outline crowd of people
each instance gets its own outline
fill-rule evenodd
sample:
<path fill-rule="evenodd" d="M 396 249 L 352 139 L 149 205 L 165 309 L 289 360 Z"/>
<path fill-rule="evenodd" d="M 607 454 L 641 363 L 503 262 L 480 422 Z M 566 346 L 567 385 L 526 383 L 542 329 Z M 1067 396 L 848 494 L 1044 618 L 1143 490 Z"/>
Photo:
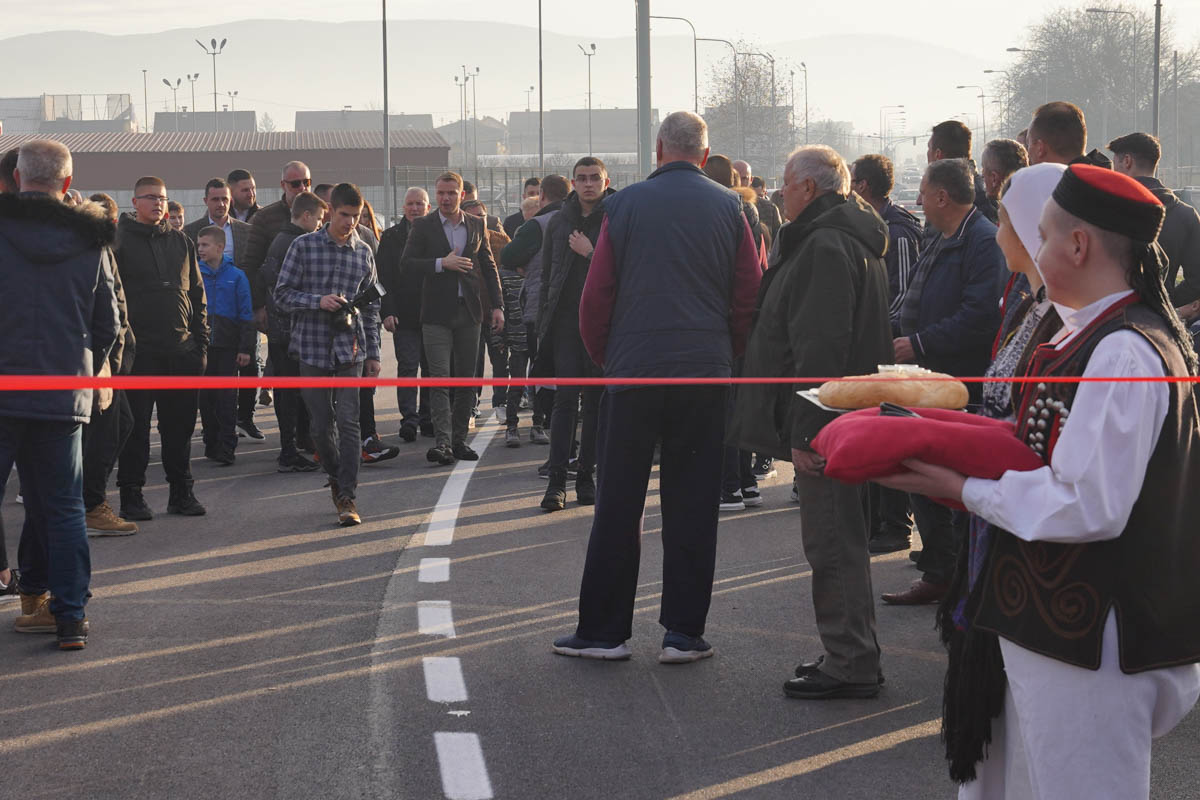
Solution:
<path fill-rule="evenodd" d="M 205 515 L 192 487 L 191 442 L 199 416 L 207 460 L 233 465 L 239 438 L 262 439 L 254 407 L 273 406 L 279 430 L 279 472 L 325 472 L 339 525 L 358 524 L 358 470 L 427 437 L 427 461 L 440 467 L 480 458 L 467 441 L 486 395 L 481 388 L 398 387 L 399 444 L 387 444 L 375 421 L 374 391 L 337 380 L 380 376 L 383 332 L 391 334 L 399 378 L 479 378 L 486 372 L 533 383 L 489 392 L 506 447 L 546 446 L 544 511 L 565 509 L 572 481 L 577 504 L 595 507 L 574 632 L 553 641 L 557 654 L 617 661 L 628 658 L 648 479 L 657 461 L 663 519 L 662 663 L 691 663 L 714 655 L 704 636 L 712 590 L 719 514 L 762 505 L 757 482 L 789 461 L 822 652 L 799 664 L 783 689 L 793 699 L 874 698 L 884 682 L 869 558 L 908 549 L 919 530 L 918 581 L 881 599 L 890 605 L 939 605 L 938 624 L 950 654 L 944 734 L 952 772 L 966 797 L 994 798 L 1027 784 L 1039 798 L 1077 795 L 1080 786 L 1123 787 L 1118 796 L 1146 795 L 1150 738 L 1171 729 L 1200 695 L 1200 641 L 1195 634 L 1197 546 L 1190 537 L 1200 465 L 1195 392 L 1188 382 L 1010 384 L 1012 376 L 1195 377 L 1200 311 L 1200 215 L 1154 177 L 1162 149 L 1154 136 L 1134 132 L 1086 155 L 1087 124 L 1074 104 L 1049 102 L 1016 138 L 987 141 L 976 168 L 970 128 L 951 120 L 932 127 L 919 196 L 924 222 L 891 200 L 895 166 L 885 154 L 867 154 L 850 163 L 823 144 L 796 149 L 773 196 L 748 163 L 710 152 L 704 120 L 685 111 L 666 116 L 657 135 L 657 170 L 644 181 L 614 192 L 602 159 L 581 157 L 570 174 L 528 179 L 519 208 L 502 222 L 456 172 L 405 192 L 402 218 L 385 229 L 353 183 L 317 184 L 301 161 L 282 166 L 279 200 L 259 208 L 254 177 L 242 169 L 207 181 L 204 214 L 187 223 L 159 177 L 137 179 L 130 213 L 102 194 L 86 200 L 72 192 L 72 156 L 58 141 L 31 140 L 0 160 L 0 288 L 29 299 L 0 320 L 0 374 L 218 376 L 334 378 L 307 388 L 0 392 L 0 483 L 16 464 L 26 513 L 18 570 L 10 568 L 0 529 L 0 594 L 21 598 L 18 632 L 55 632 L 63 650 L 86 645 L 90 535 L 131 535 L 155 516 L 143 494 L 156 415 L 171 515 Z M 997 379 L 968 385 L 971 411 L 1013 423 L 1045 468 L 986 481 L 926 463 L 863 487 L 831 480 L 811 443 L 833 415 L 796 394 L 815 378 L 873 373 L 879 364 L 913 364 L 950 375 Z M 608 385 L 537 387 L 537 378 L 602 377 Z M 631 387 L 625 379 L 717 380 L 716 384 Z M 792 379 L 794 383 L 720 385 L 733 376 Z M 1087 736 L 1088 757 L 1064 757 L 1064 747 Z M 106 502 L 114 467 L 120 512 Z"/>

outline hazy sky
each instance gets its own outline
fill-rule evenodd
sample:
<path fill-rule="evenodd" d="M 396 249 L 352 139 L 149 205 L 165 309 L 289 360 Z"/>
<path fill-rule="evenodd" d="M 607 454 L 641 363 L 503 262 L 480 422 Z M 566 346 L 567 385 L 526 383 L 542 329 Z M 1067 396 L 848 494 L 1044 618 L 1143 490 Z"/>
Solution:
<path fill-rule="evenodd" d="M 765 42 L 853 31 L 901 36 L 949 45 L 959 39 L 961 48 L 975 53 L 994 51 L 1001 57 L 1006 46 L 1019 44 L 1026 24 L 1050 7 L 1064 4 L 1027 0 L 860 0 L 800 3 L 795 0 L 752 0 L 740 4 L 722 0 L 652 0 L 652 14 L 686 16 L 695 23 L 700 36 L 727 38 L 743 36 Z M 253 18 L 336 20 L 371 19 L 379 14 L 380 0 L 243 0 L 222 4 L 163 2 L 159 0 L 61 0 L 55 3 L 31 3 L 26 0 L 0 0 L 4 36 L 69 28 L 116 34 L 153 32 L 162 29 Z M 543 0 L 544 26 L 550 30 L 584 37 L 629 35 L 634 29 L 634 3 L 630 0 Z M 498 20 L 535 26 L 538 0 L 494 0 L 486 3 L 436 2 L 429 0 L 391 0 L 388 18 Z M 1167 0 L 1163 7 L 1175 17 L 1186 40 L 1200 35 L 1200 0 Z M 1140 0 L 1140 4 L 1151 10 L 1152 0 Z"/>

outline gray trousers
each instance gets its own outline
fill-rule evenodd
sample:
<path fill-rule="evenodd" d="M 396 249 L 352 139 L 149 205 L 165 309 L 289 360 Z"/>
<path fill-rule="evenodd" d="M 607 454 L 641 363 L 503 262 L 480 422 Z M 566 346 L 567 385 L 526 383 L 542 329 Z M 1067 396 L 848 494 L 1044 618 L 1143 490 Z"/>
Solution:
<path fill-rule="evenodd" d="M 799 492 L 802 542 L 805 556 L 812 569 L 812 597 L 816 624 L 825 654 L 822 671 L 839 680 L 857 683 L 875 683 L 879 669 L 880 653 L 877 637 L 867 532 L 859 487 L 824 478 L 800 475 L 796 478 Z"/>
<path fill-rule="evenodd" d="M 481 324 L 474 321 L 464 305 L 460 301 L 453 325 L 422 324 L 422 340 L 431 377 L 474 377 L 480 337 Z M 432 417 L 437 445 L 454 445 L 465 444 L 469 421 L 476 397 L 474 389 L 462 388 L 454 391 L 454 407 L 451 415 L 449 388 L 432 388 L 431 393 Z"/>
<path fill-rule="evenodd" d="M 299 390 L 310 415 L 310 433 L 316 445 L 321 465 L 328 476 L 338 484 L 339 496 L 355 499 L 362 449 L 359 420 L 359 387 L 348 386 L 344 388 L 306 388 Z M 299 366 L 301 377 L 362 377 L 364 364 L 344 365 L 335 370 L 320 369 L 301 362 Z"/>

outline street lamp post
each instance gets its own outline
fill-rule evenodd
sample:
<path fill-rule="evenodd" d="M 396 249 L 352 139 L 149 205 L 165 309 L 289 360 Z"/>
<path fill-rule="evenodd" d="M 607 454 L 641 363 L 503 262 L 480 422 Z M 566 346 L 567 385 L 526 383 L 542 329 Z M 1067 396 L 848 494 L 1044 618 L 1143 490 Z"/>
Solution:
<path fill-rule="evenodd" d="M 199 77 L 199 73 L 192 74 L 186 74 L 186 78 L 188 79 L 191 86 L 192 105 L 191 106 L 193 116 L 192 123 L 193 132 L 196 132 L 196 116 L 195 91 L 195 83 Z"/>
<path fill-rule="evenodd" d="M 1130 52 L 1130 73 L 1133 123 L 1133 127 L 1136 131 L 1138 127 L 1139 106 L 1137 94 L 1137 52 L 1140 36 L 1139 17 L 1132 11 L 1121 9 L 1114 9 L 1091 7 L 1086 9 L 1086 13 L 1118 15 L 1128 15 L 1131 19 L 1133 40 Z"/>
<path fill-rule="evenodd" d="M 884 146 L 883 142 L 885 122 L 885 115 L 887 111 L 895 109 L 903 109 L 906 107 L 902 104 L 897 105 L 889 105 L 881 106 L 879 110 L 879 126 L 880 146 L 882 150 Z"/>
<path fill-rule="evenodd" d="M 1005 75 L 1005 84 L 1004 88 L 1005 94 L 1005 100 L 1001 103 L 1003 117 L 1008 117 L 1009 109 L 1011 102 L 1011 83 L 1010 72 L 1006 70 L 987 69 L 982 71 L 985 74 L 1001 74 Z M 1001 102 L 997 100 L 996 103 Z"/>
<path fill-rule="evenodd" d="M 1152 114 L 1152 132 L 1157 138 L 1159 131 L 1160 105 L 1160 84 L 1162 17 L 1162 5 L 1161 0 L 1155 0 L 1155 22 L 1154 47 Z"/>
<path fill-rule="evenodd" d="M 776 91 L 775 58 L 768 54 L 751 52 L 738 53 L 744 56 L 755 56 L 763 58 L 769 62 L 771 70 L 770 146 L 771 152 L 770 159 L 772 180 L 776 179 L 776 110 L 777 106 Z M 745 150 L 743 141 L 743 152 Z"/>
<path fill-rule="evenodd" d="M 538 0 L 538 84 L 539 106 L 538 129 L 539 161 L 539 175 L 545 175 L 544 160 L 544 98 L 543 75 L 543 51 L 542 0 Z"/>
<path fill-rule="evenodd" d="M 460 80 L 458 75 L 453 76 L 454 82 L 459 91 L 460 109 L 460 151 L 462 163 L 459 169 L 465 169 L 466 159 L 466 145 L 465 124 L 466 102 L 466 92 L 467 80 L 470 78 L 466 74 L 464 65 L 464 78 Z"/>
<path fill-rule="evenodd" d="M 590 43 L 590 52 L 580 44 L 579 48 L 587 58 L 588 72 L 588 89 L 587 93 L 588 113 L 587 117 L 588 121 L 588 152 L 589 156 L 593 155 L 592 120 L 592 99 L 591 76 L 591 60 L 596 53 L 596 47 L 595 43 Z"/>
<path fill-rule="evenodd" d="M 173 111 L 175 119 L 175 132 L 179 132 L 178 104 L 177 101 L 177 92 L 182 82 L 182 78 L 178 78 L 174 84 L 164 77 L 161 82 L 166 85 L 173 93 Z"/>
<path fill-rule="evenodd" d="M 526 89 L 527 98 L 526 111 L 527 113 L 531 112 L 531 102 L 530 97 L 532 92 L 535 91 L 535 87 L 531 85 L 527 91 Z"/>
<path fill-rule="evenodd" d="M 142 69 L 143 74 L 144 92 L 144 115 L 146 130 L 146 132 L 150 132 L 150 119 L 148 109 L 148 94 L 147 69 Z"/>
<path fill-rule="evenodd" d="M 805 62 L 801 62 L 800 66 L 804 76 L 804 96 L 805 112 L 804 116 L 805 120 L 805 144 L 809 144 L 809 117 L 808 72 Z"/>
<path fill-rule="evenodd" d="M 694 89 L 694 113 L 698 114 L 698 41 L 695 27 L 691 21 L 686 18 L 674 16 L 662 16 L 650 15 L 649 19 L 657 19 L 683 21 L 691 27 L 693 38 L 693 67 Z"/>
<path fill-rule="evenodd" d="M 734 103 L 735 119 L 734 123 L 735 131 L 735 137 L 741 138 L 740 91 L 740 86 L 737 62 L 737 55 L 736 46 L 731 42 L 724 39 L 700 37 L 696 41 L 701 41 L 722 43 L 728 45 L 733 53 L 734 93 Z"/>
<path fill-rule="evenodd" d="M 477 104 L 477 89 L 478 77 L 480 73 L 480 69 L 477 65 L 474 72 L 469 75 L 476 80 L 471 82 L 472 98 L 472 130 L 473 152 L 473 166 L 476 176 L 476 180 L 478 180 L 478 127 Z"/>
<path fill-rule="evenodd" d="M 1034 53 L 1043 56 L 1044 97 L 1043 102 L 1045 103 L 1049 102 L 1048 86 L 1049 72 L 1046 56 L 1048 55 L 1047 51 L 1029 48 L 1007 47 L 1005 52 L 1014 53 Z"/>
<path fill-rule="evenodd" d="M 982 140 L 980 143 L 981 151 L 988 141 L 986 119 L 986 109 L 985 111 L 986 98 L 983 87 L 976 85 L 957 85 L 956 89 L 978 89 L 980 93 L 977 98 L 980 100 L 980 119 L 982 130 Z"/>
<path fill-rule="evenodd" d="M 385 175 L 384 180 L 384 208 L 385 220 L 384 227 L 388 227 L 392 222 L 395 210 L 394 206 L 395 200 L 394 180 L 391 167 L 390 142 L 390 129 L 388 89 L 388 50 L 387 27 L 387 7 L 386 0 L 381 0 L 382 64 L 383 90 L 383 143 Z"/>
<path fill-rule="evenodd" d="M 222 39 L 218 45 L 217 41 L 214 37 L 211 41 L 211 50 L 198 40 L 196 42 L 206 54 L 212 56 L 213 70 L 213 95 L 214 129 L 219 132 L 219 118 L 217 106 L 218 98 L 216 63 L 216 57 L 223 51 L 228 39 Z"/>

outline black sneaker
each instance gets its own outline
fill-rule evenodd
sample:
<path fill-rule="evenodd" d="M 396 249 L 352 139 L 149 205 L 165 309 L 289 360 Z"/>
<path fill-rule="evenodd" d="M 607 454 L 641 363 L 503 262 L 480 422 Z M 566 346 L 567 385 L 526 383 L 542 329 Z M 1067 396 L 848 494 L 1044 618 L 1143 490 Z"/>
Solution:
<path fill-rule="evenodd" d="M 234 449 L 224 446 L 217 446 L 211 459 L 220 464 L 226 466 L 230 466 L 234 464 L 236 460 Z"/>
<path fill-rule="evenodd" d="M 759 457 L 753 467 L 752 471 L 756 479 L 761 481 L 777 476 L 777 470 L 774 466 L 772 457 Z"/>
<path fill-rule="evenodd" d="M 0 602 L 17 599 L 20 597 L 19 582 L 19 571 L 12 567 L 10 580 L 8 584 L 0 583 Z"/>
<path fill-rule="evenodd" d="M 885 554 L 907 550 L 911 547 L 910 537 L 905 534 L 881 534 L 870 538 L 868 547 L 869 553 L 873 555 Z"/>
<path fill-rule="evenodd" d="M 362 463 L 367 464 L 374 463 L 391 459 L 399 456 L 399 448 L 395 446 L 385 446 L 377 436 L 371 436 L 364 440 L 362 446 Z"/>
<path fill-rule="evenodd" d="M 258 429 L 252 419 L 245 419 L 237 421 L 237 426 L 240 430 L 239 436 L 245 436 L 257 440 L 261 440 L 265 439 L 265 435 Z"/>
<path fill-rule="evenodd" d="M 476 461 L 480 459 L 478 453 L 465 443 L 461 443 L 453 446 L 452 453 L 455 459 L 466 461 Z"/>
<path fill-rule="evenodd" d="M 689 663 L 710 657 L 714 654 L 712 647 L 701 637 L 693 637 L 669 630 L 664 636 L 662 650 L 659 656 L 659 663 L 670 664 Z"/>
<path fill-rule="evenodd" d="M 806 674 L 818 671 L 824 659 L 824 655 L 820 655 L 815 661 L 809 662 L 803 662 L 795 667 L 795 677 L 801 677 Z M 881 686 L 886 682 L 881 666 L 878 671 L 877 683 Z"/>
<path fill-rule="evenodd" d="M 719 506 L 719 511 L 728 512 L 745 510 L 746 506 L 740 490 L 732 493 L 726 492 L 722 492 Z"/>
<path fill-rule="evenodd" d="M 505 445 L 509 448 L 517 448 L 521 447 L 521 439 L 518 430 L 516 426 L 511 426 L 506 428 L 505 435 Z"/>
<path fill-rule="evenodd" d="M 755 486 L 741 488 L 742 501 L 745 507 L 748 508 L 761 506 L 763 502 L 759 489 Z"/>
<path fill-rule="evenodd" d="M 456 460 L 454 455 L 449 445 L 442 444 L 431 448 L 427 452 L 426 457 L 429 462 L 445 466 L 454 464 Z"/>
<path fill-rule="evenodd" d="M 134 521 L 148 521 L 153 519 L 154 515 L 145 500 L 140 487 L 121 487 L 120 492 L 120 511 L 119 516 L 124 519 Z"/>
<path fill-rule="evenodd" d="M 535 444 L 544 445 L 549 445 L 550 441 L 548 436 L 545 431 L 544 427 L 540 425 L 532 425 L 530 433 L 530 441 Z"/>
<path fill-rule="evenodd" d="M 308 472 L 314 472 L 321 468 L 319 464 L 307 458 L 302 454 L 298 452 L 294 452 L 289 454 L 281 454 L 278 460 L 278 466 L 277 471 L 281 473 Z"/>
<path fill-rule="evenodd" d="M 623 642 L 603 642 L 587 640 L 575 635 L 557 638 L 553 644 L 553 652 L 560 655 L 600 660 L 628 660 L 632 654 L 628 646 Z"/>
<path fill-rule="evenodd" d="M 575 483 L 576 498 L 579 505 L 594 505 L 596 501 L 596 488 L 592 472 L 588 471 L 581 471 L 577 476 Z"/>
<path fill-rule="evenodd" d="M 432 422 L 421 422 L 419 428 L 421 436 L 427 438 L 433 438 L 435 435 L 435 429 Z"/>
<path fill-rule="evenodd" d="M 784 691 L 787 696 L 798 699 L 814 699 L 873 698 L 879 695 L 880 688 L 878 682 L 864 683 L 853 683 L 841 681 L 818 670 L 800 675 L 784 683 Z"/>
<path fill-rule="evenodd" d="M 399 431 L 399 438 L 406 443 L 410 443 L 416 440 L 418 433 L 416 426 L 403 423 Z"/>
<path fill-rule="evenodd" d="M 186 516 L 201 516 L 206 514 L 206 508 L 197 501 L 190 485 L 177 485 L 171 487 L 167 510 L 168 514 L 176 514 Z"/>
<path fill-rule="evenodd" d="M 540 505 L 542 509 L 549 512 L 563 510 L 566 504 L 566 482 L 565 471 L 561 468 L 551 471 L 548 476 L 549 484 Z"/>
<path fill-rule="evenodd" d="M 89 622 L 85 619 L 72 621 L 56 619 L 56 631 L 58 650 L 79 650 L 85 648 L 87 641 L 89 629 Z"/>

